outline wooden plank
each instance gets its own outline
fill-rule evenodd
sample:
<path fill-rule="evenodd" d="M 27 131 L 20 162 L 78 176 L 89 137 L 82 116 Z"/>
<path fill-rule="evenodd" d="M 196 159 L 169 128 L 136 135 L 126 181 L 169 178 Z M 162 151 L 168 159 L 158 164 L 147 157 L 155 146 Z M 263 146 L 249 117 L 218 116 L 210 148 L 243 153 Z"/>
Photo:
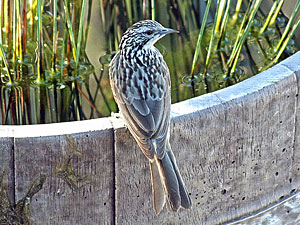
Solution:
<path fill-rule="evenodd" d="M 194 100 L 191 106 L 189 102 L 173 107 L 175 111 L 171 127 L 171 144 L 184 180 L 191 195 L 193 203 L 193 210 L 181 210 L 176 214 L 169 214 L 165 208 L 162 213 L 156 216 L 153 210 L 150 175 L 147 161 L 130 135 L 124 128 L 116 128 L 115 133 L 116 171 L 116 224 L 219 224 L 248 214 L 257 210 L 261 209 L 287 195 L 294 189 L 292 175 L 297 169 L 294 158 L 300 157 L 300 152 L 294 149 L 296 104 L 295 97 L 297 93 L 297 83 L 295 75 L 287 68 L 280 66 L 226 90 L 222 90 L 212 94 L 211 107 L 204 108 Z M 187 109 L 193 112 L 180 115 L 180 109 L 183 113 Z M 218 105 L 218 101 L 223 103 Z"/>
<path fill-rule="evenodd" d="M 218 96 L 222 101 L 227 101 L 223 104 L 224 110 L 224 133 L 219 136 L 223 145 L 219 145 L 217 152 L 213 157 L 214 158 L 212 162 L 216 165 L 213 174 L 218 174 L 219 185 L 216 186 L 217 192 L 213 199 L 219 199 L 215 203 L 214 214 L 218 217 L 210 221 L 223 222 L 228 221 L 248 214 L 261 209 L 289 194 L 293 189 L 291 179 L 291 172 L 296 170 L 293 164 L 295 153 L 298 154 L 293 147 L 295 131 L 295 119 L 296 113 L 295 108 L 296 102 L 294 97 L 297 92 L 297 88 L 295 76 L 291 71 L 283 67 L 278 67 L 273 70 L 270 70 L 267 75 L 271 77 L 274 72 L 283 74 L 290 73 L 290 76 L 282 80 L 269 85 L 260 91 L 251 94 L 238 99 L 228 101 L 232 95 L 237 95 L 242 92 L 244 88 L 241 84 L 241 89 L 235 88 L 235 92 L 229 94 L 222 95 L 222 91 Z M 210 179 L 206 183 L 212 185 L 214 181 Z M 206 161 L 205 163 L 210 166 L 212 164 Z M 213 180 L 217 179 L 214 175 Z"/>
<path fill-rule="evenodd" d="M 297 88 L 298 86 L 297 93 L 294 95 L 289 96 L 296 101 L 295 110 L 296 110 L 295 121 L 295 127 L 294 125 L 295 133 L 293 139 L 294 139 L 293 148 L 295 152 L 293 156 L 293 167 L 298 169 L 296 169 L 291 171 L 291 184 L 293 188 L 294 189 L 298 189 L 300 186 L 300 154 L 297 154 L 300 148 L 300 99 L 299 95 L 300 85 L 300 65 L 299 60 L 300 56 L 300 52 L 297 52 L 296 54 L 281 62 L 280 65 L 284 66 L 290 70 L 295 72 L 297 83 Z"/>
<path fill-rule="evenodd" d="M 110 123 L 108 119 L 102 119 L 103 130 L 93 131 L 76 134 L 71 134 L 55 136 L 31 137 L 24 138 L 20 137 L 15 139 L 15 162 L 16 184 L 16 201 L 23 201 L 25 197 L 31 195 L 29 207 L 31 216 L 28 214 L 23 214 L 24 218 L 30 221 L 34 224 L 59 224 L 63 225 L 86 224 L 114 224 L 114 176 L 113 167 L 114 163 L 113 158 L 113 131 Z M 19 210 L 25 211 L 28 209 L 24 208 Z M 71 122 L 70 126 L 76 125 Z"/>
<path fill-rule="evenodd" d="M 0 222 L 8 224 L 14 222 L 12 207 L 15 203 L 14 194 L 15 196 L 14 187 L 14 168 L 13 145 L 13 138 L 7 137 L 1 137 L 0 140 Z"/>

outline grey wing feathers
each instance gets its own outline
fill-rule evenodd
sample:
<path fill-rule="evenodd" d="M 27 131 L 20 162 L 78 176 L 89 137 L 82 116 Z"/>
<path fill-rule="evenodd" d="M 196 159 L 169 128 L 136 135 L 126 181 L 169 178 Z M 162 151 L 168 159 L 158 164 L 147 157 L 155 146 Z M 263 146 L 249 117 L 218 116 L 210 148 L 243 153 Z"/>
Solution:
<path fill-rule="evenodd" d="M 126 64 L 126 69 L 123 63 L 122 56 L 118 53 L 111 62 L 110 71 L 110 75 L 111 83 L 115 98 L 118 103 L 121 112 L 127 122 L 128 128 L 135 138 L 144 153 L 149 159 L 153 159 L 154 153 L 158 154 L 158 158 L 164 157 L 165 149 L 165 144 L 167 136 L 169 124 L 169 108 L 165 109 L 170 105 L 170 99 L 169 72 L 165 63 L 164 62 L 156 68 L 156 74 L 151 74 L 151 70 L 145 67 L 139 68 Z M 156 143 L 155 149 L 153 145 L 153 139 Z"/>

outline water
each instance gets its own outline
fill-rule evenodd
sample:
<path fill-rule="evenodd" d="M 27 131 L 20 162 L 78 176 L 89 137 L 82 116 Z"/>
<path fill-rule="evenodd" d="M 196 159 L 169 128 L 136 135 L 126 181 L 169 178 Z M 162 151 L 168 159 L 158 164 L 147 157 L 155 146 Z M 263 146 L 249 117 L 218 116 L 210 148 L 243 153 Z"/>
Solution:
<path fill-rule="evenodd" d="M 63 20 L 63 7 L 59 5 L 58 28 L 59 32 L 58 39 L 56 72 L 51 71 L 52 45 L 52 30 L 53 16 L 51 5 L 45 5 L 43 17 L 44 29 L 44 59 L 46 82 L 37 82 L 37 71 L 35 51 L 36 41 L 27 40 L 27 53 L 24 57 L 24 63 L 18 64 L 12 72 L 15 76 L 16 83 L 12 86 L 7 84 L 5 66 L 1 70 L 2 79 L 0 96 L 1 100 L 0 124 L 25 124 L 48 123 L 67 121 L 91 119 L 110 115 L 112 111 L 116 112 L 117 108 L 111 92 L 108 77 L 108 65 L 116 50 L 122 34 L 131 24 L 142 19 L 151 18 L 151 6 L 145 1 L 138 1 L 135 6 L 128 5 L 127 1 L 122 1 L 115 5 L 111 5 L 107 2 L 92 1 L 87 7 L 84 26 L 84 47 L 81 51 L 80 67 L 76 69 L 71 49 L 67 49 L 66 29 Z M 188 2 L 184 1 L 168 2 L 163 1 L 156 4 L 156 20 L 165 26 L 179 30 L 179 35 L 173 34 L 167 36 L 157 43 L 156 47 L 162 52 L 170 70 L 172 85 L 172 103 L 178 102 L 196 96 L 217 90 L 234 84 L 254 75 L 263 70 L 265 66 L 269 64 L 274 56 L 274 49 L 288 20 L 283 15 L 279 16 L 275 25 L 267 29 L 262 35 L 257 34 L 265 21 L 260 12 L 256 18 L 240 55 L 238 64 L 233 74 L 229 74 L 225 68 L 243 16 L 242 11 L 235 22 L 232 18 L 233 12 L 231 12 L 225 35 L 217 50 L 213 53 L 209 68 L 205 70 L 206 53 L 212 32 L 214 15 L 213 11 L 209 14 L 209 18 L 202 44 L 199 58 L 193 77 L 190 73 L 199 30 L 205 7 L 205 3 L 201 1 Z M 299 49 L 292 39 L 287 47 L 282 58 L 289 56 Z M 74 31 L 77 35 L 78 21 L 75 16 Z M 76 7 L 79 1 L 74 1 L 75 12 L 81 12 Z M 61 58 L 61 52 L 65 52 L 65 58 Z M 212 11 L 216 6 L 212 3 Z M 27 30 L 31 29 L 29 24 Z"/>

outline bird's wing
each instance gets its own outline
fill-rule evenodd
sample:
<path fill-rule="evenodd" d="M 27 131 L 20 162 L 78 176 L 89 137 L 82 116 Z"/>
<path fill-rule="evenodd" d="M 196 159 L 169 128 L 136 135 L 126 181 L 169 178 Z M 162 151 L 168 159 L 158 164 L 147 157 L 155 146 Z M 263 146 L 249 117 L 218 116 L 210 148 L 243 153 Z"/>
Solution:
<path fill-rule="evenodd" d="M 148 60 L 146 67 L 138 58 L 134 58 L 131 60 L 126 60 L 119 54 L 117 54 L 111 63 L 110 72 L 111 83 L 115 98 L 118 104 L 119 108 L 125 119 L 129 129 L 137 141 L 143 152 L 149 159 L 153 159 L 155 152 L 160 159 L 165 154 L 165 145 L 168 133 L 170 108 L 170 83 L 169 72 L 166 64 L 163 60 L 162 56 L 159 58 L 163 61 L 159 63 L 154 60 Z M 156 146 L 153 146 L 153 140 L 155 140 Z"/>

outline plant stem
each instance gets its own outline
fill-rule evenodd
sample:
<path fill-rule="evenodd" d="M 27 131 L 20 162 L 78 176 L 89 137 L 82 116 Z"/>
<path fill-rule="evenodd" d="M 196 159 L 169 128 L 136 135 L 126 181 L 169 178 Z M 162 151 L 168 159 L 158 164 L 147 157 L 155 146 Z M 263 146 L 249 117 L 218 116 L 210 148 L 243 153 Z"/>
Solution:
<path fill-rule="evenodd" d="M 13 35 L 12 33 L 13 37 L 13 67 L 16 60 L 17 42 L 17 24 L 16 20 L 17 14 L 16 10 L 17 6 L 17 0 L 14 0 L 13 9 Z"/>
<path fill-rule="evenodd" d="M 225 29 L 228 21 L 229 15 L 229 11 L 231 4 L 231 0 L 228 0 L 227 3 L 227 4 L 226 10 L 223 16 L 223 20 L 221 25 L 220 34 L 221 32 L 220 36 L 222 39 L 222 35 L 225 33 Z"/>
<path fill-rule="evenodd" d="M 279 0 L 275 0 L 277 1 L 273 2 L 273 4 L 267 17 L 263 26 L 259 32 L 259 36 L 260 35 L 265 31 L 269 24 L 273 14 L 277 6 Z"/>
<path fill-rule="evenodd" d="M 31 5 L 30 10 L 30 16 L 31 32 L 31 41 L 35 40 L 34 39 L 34 7 L 33 0 L 30 0 L 30 7 Z"/>
<path fill-rule="evenodd" d="M 125 4 L 126 10 L 128 17 L 129 24 L 131 25 L 133 21 L 132 18 L 133 18 L 132 13 L 132 9 L 131 0 L 125 0 Z M 100 5 L 101 9 L 102 23 L 105 24 L 105 21 L 104 12 L 102 0 L 99 1 L 101 2 Z"/>
<path fill-rule="evenodd" d="M 83 29 L 84 16 L 86 5 L 86 0 L 83 0 L 82 5 L 81 13 L 80 16 L 80 20 L 78 34 L 77 43 L 77 47 L 76 58 L 75 63 L 77 69 L 78 67 L 78 65 L 80 56 L 81 44 Z"/>
<path fill-rule="evenodd" d="M 285 0 L 280 0 L 280 1 L 275 11 L 275 12 L 272 17 L 270 21 L 269 26 L 273 25 L 275 22 L 282 7 Z"/>
<path fill-rule="evenodd" d="M 151 0 L 151 19 L 154 20 L 155 20 L 155 0 Z"/>
<path fill-rule="evenodd" d="M 18 54 L 18 58 L 22 63 L 23 61 L 23 56 L 22 39 L 22 29 L 21 24 L 22 19 L 20 9 L 20 4 L 19 0 L 17 0 L 17 46 Z"/>
<path fill-rule="evenodd" d="M 222 1 L 224 0 L 218 0 L 217 7 L 217 11 L 216 11 L 214 23 L 211 37 L 207 53 L 204 75 L 206 75 L 207 70 L 210 62 L 212 52 L 213 52 L 214 45 L 213 45 L 215 38 L 215 37 L 219 30 L 218 27 L 220 23 L 221 18 L 219 14 L 220 12 L 221 14 L 220 7 L 221 6 L 220 1 L 224 2 Z"/>
<path fill-rule="evenodd" d="M 243 45 L 247 37 L 251 26 L 253 22 L 255 16 L 260 5 L 262 1 L 263 0 L 256 0 L 253 4 L 252 10 L 250 13 L 249 19 L 247 24 L 239 41 L 238 42 L 236 50 L 234 53 L 234 58 L 232 58 L 232 62 L 228 61 L 229 63 L 229 69 L 231 66 L 230 73 L 230 74 L 234 73 L 240 53 L 242 49 L 242 45 Z"/>
<path fill-rule="evenodd" d="M 296 5 L 290 18 L 287 25 L 286 26 L 286 27 L 283 34 L 282 35 L 280 40 L 276 47 L 276 53 L 279 50 L 287 35 L 290 30 L 291 27 L 297 13 L 299 9 L 300 5 L 300 1 L 298 0 Z"/>
<path fill-rule="evenodd" d="M 215 29 L 215 34 L 220 34 L 220 25 L 223 17 L 225 15 L 223 14 L 226 3 L 226 0 L 219 0 L 218 2 L 217 13 L 216 11 L 217 15 Z"/>
<path fill-rule="evenodd" d="M 65 41 L 67 38 L 67 34 L 66 29 L 63 29 L 63 34 L 62 47 L 61 51 L 60 66 L 60 82 L 64 81 L 63 80 L 64 72 L 63 70 L 65 57 L 65 44 L 66 46 L 65 42 L 67 41 Z"/>
<path fill-rule="evenodd" d="M 143 18 L 144 20 L 148 19 L 148 1 L 147 0 L 143 0 Z"/>
<path fill-rule="evenodd" d="M 58 37 L 57 32 L 57 1 L 55 0 L 53 2 L 53 47 L 52 64 L 52 71 L 55 72 L 56 70 L 55 63 L 56 65 L 56 60 L 57 38 Z"/>
<path fill-rule="evenodd" d="M 234 24 L 236 20 L 237 20 L 239 12 L 240 12 L 241 4 L 242 4 L 242 0 L 238 0 L 236 4 L 236 7 L 235 12 L 233 18 Z"/>
<path fill-rule="evenodd" d="M 22 21 L 22 54 L 26 54 L 27 35 L 27 0 L 24 0 L 23 3 L 23 11 L 22 18 L 23 16 Z"/>
<path fill-rule="evenodd" d="M 75 63 L 77 61 L 76 52 L 76 48 L 75 39 L 73 31 L 72 24 L 70 18 L 70 16 L 67 4 L 67 0 L 64 0 L 64 4 L 65 18 L 67 22 L 67 25 L 68 29 L 71 42 L 72 46 L 72 51 Z"/>
<path fill-rule="evenodd" d="M 228 60 L 227 65 L 227 69 L 232 67 L 233 62 L 237 53 L 237 50 L 241 47 L 238 45 L 242 45 L 241 39 L 246 37 L 245 33 L 245 29 L 244 26 L 248 18 L 249 12 L 251 8 L 253 1 L 250 1 L 247 8 L 241 24 L 240 27 L 239 32 L 238 32 L 234 46 L 232 49 L 231 54 Z M 249 20 L 248 25 L 250 21 L 251 20 Z M 247 28 L 247 25 L 246 26 Z"/>
<path fill-rule="evenodd" d="M 37 0 L 37 4 L 38 20 L 37 36 L 38 48 L 37 66 L 38 68 L 38 76 L 37 81 L 38 83 L 46 81 L 45 80 L 45 75 L 43 71 L 43 46 L 42 41 L 43 43 L 42 30 L 42 7 L 41 2 L 43 0 Z"/>
<path fill-rule="evenodd" d="M 212 0 L 208 0 L 206 8 L 203 19 L 202 20 L 201 27 L 199 33 L 197 42 L 195 52 L 193 57 L 193 61 L 191 71 L 192 81 L 194 78 L 194 71 L 197 60 L 198 59 L 201 47 L 201 44 L 206 23 L 210 7 Z"/>
<path fill-rule="evenodd" d="M 0 0 L 0 44 L 2 44 L 2 26 L 4 15 L 4 10 L 3 6 L 4 8 L 3 0 Z"/>
<path fill-rule="evenodd" d="M 0 57 L 2 58 L 2 62 L 3 61 L 6 68 L 9 81 L 8 84 L 11 85 L 13 84 L 13 79 L 11 74 L 10 71 L 9 65 L 6 58 L 4 50 L 2 46 L 2 44 L 0 44 Z"/>
<path fill-rule="evenodd" d="M 283 42 L 279 50 L 276 54 L 276 56 L 274 60 L 272 60 L 272 61 L 269 65 L 264 68 L 264 69 L 268 69 L 269 68 L 276 63 L 277 63 L 280 57 L 284 51 L 288 43 L 292 38 L 295 33 L 295 32 L 300 24 L 300 17 L 295 25 L 294 23 L 294 26 L 293 26 L 291 31 L 288 36 Z"/>
<path fill-rule="evenodd" d="M 5 44 L 9 45 L 8 46 L 8 52 L 12 51 L 11 50 L 11 35 L 10 18 L 10 1 L 8 0 L 6 0 L 4 4 L 5 13 L 3 14 L 5 14 L 5 18 L 4 25 L 6 33 Z"/>

